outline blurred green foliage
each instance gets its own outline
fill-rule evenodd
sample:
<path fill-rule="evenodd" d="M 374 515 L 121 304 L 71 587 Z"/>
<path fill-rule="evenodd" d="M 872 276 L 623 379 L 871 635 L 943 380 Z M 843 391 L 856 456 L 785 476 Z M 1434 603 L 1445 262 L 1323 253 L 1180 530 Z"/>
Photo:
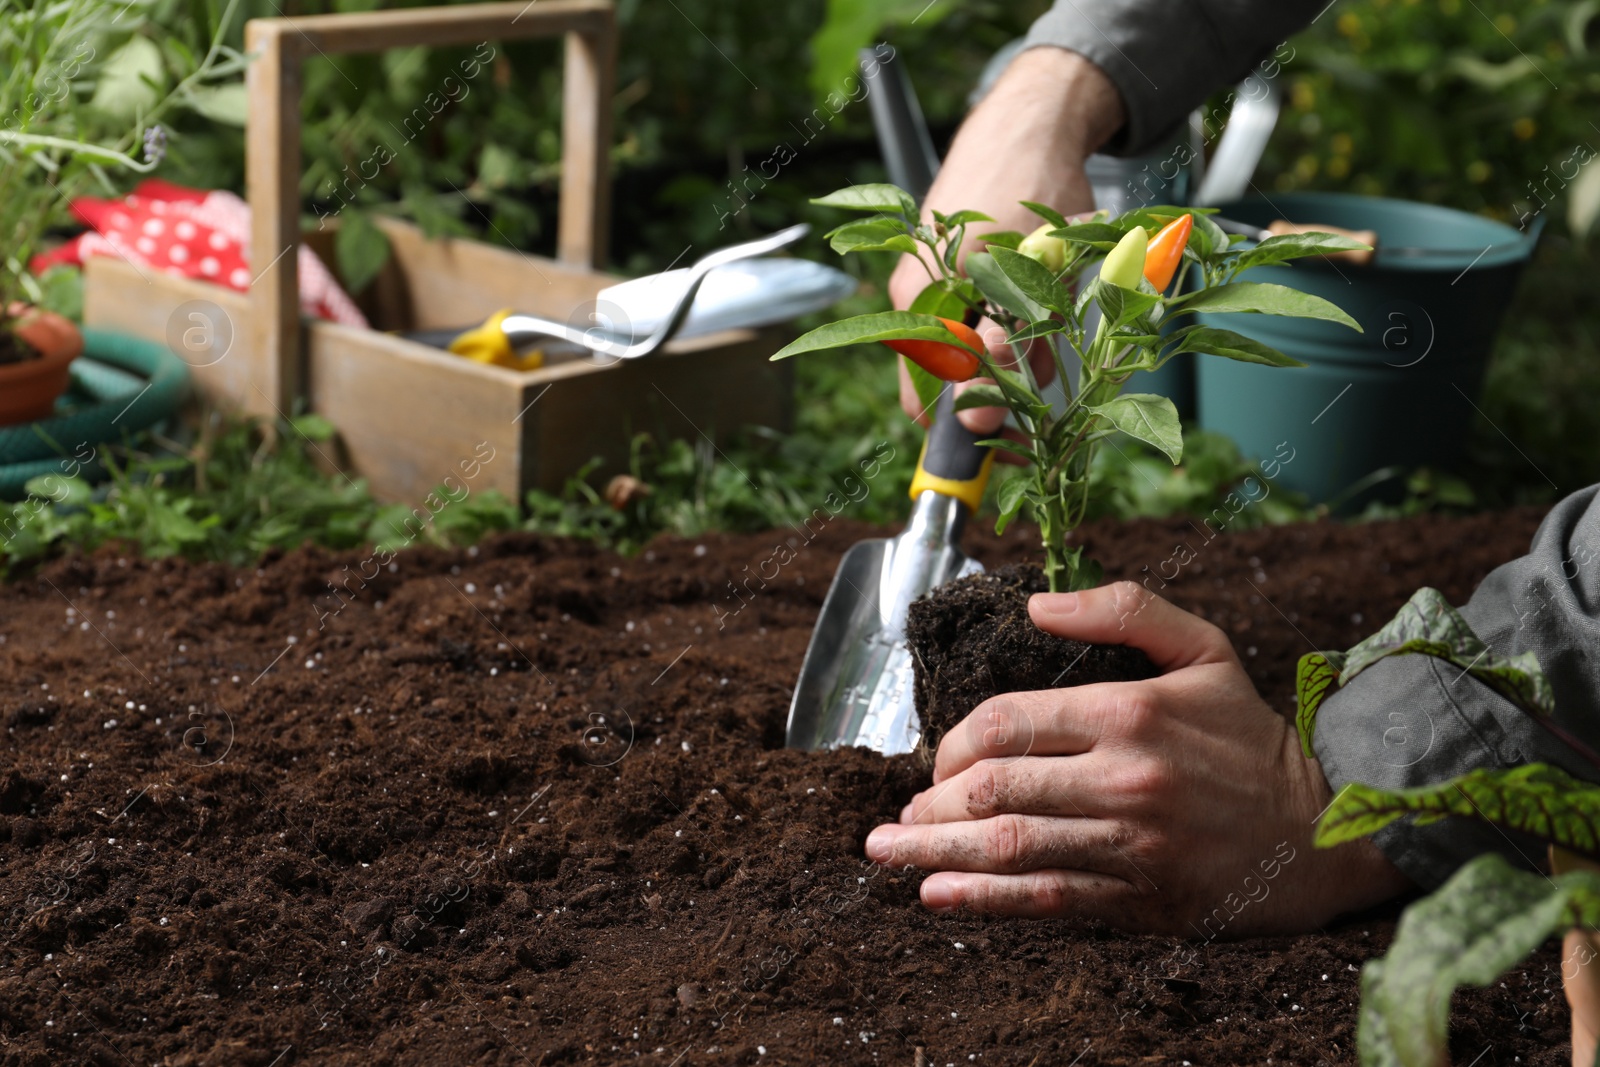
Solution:
<path fill-rule="evenodd" d="M 882 177 L 867 108 L 848 84 L 855 49 L 881 36 L 906 58 L 938 141 L 952 133 L 983 64 L 1000 45 L 1022 33 L 1049 1 L 804 0 L 786 5 L 621 1 L 612 261 L 628 274 L 666 267 L 692 247 L 705 249 L 802 220 L 837 222 L 805 202 L 819 191 Z M 1262 189 L 1320 188 L 1410 197 L 1482 212 L 1514 223 L 1548 202 L 1552 223 L 1564 221 L 1571 202 L 1600 204 L 1600 168 L 1570 166 L 1600 138 L 1589 117 L 1600 94 L 1600 67 L 1592 51 L 1600 0 L 1344 0 L 1300 36 L 1279 76 L 1286 108 L 1256 183 Z M 349 279 L 371 274 L 384 251 L 370 214 L 400 213 L 432 232 L 473 233 L 488 241 L 548 251 L 554 240 L 561 51 L 555 41 L 316 59 L 305 69 L 303 194 L 308 226 L 339 216 L 338 264 Z M 795 433 L 781 437 L 752 427 L 724 456 L 686 443 L 635 442 L 634 474 L 656 489 L 619 513 L 600 500 L 601 485 L 577 479 L 561 494 L 535 494 L 524 512 L 486 494 L 441 515 L 428 537 L 458 544 L 515 524 L 635 547 L 662 529 L 683 533 L 777 525 L 809 512 L 841 472 L 882 440 L 898 453 L 852 516 L 888 522 L 900 517 L 920 434 L 897 410 L 893 360 L 866 350 L 815 359 L 800 369 Z M 234 426 L 171 452 L 128 455 L 116 481 L 89 502 L 49 504 L 23 557 L 65 540 L 129 539 L 152 550 L 243 560 L 274 544 L 384 542 L 386 513 L 360 488 L 322 475 L 300 434 Z M 1387 472 L 1408 486 L 1407 502 L 1374 515 L 1538 501 L 1600 479 L 1600 419 L 1591 400 L 1600 384 L 1600 324 L 1584 282 L 1595 275 L 1592 247 L 1553 224 L 1519 294 L 1494 357 L 1465 478 L 1430 472 Z M 1185 464 L 1173 472 L 1130 445 L 1103 453 L 1098 471 L 1106 513 L 1137 516 L 1203 509 L 1256 470 L 1228 441 L 1189 434 Z M 195 185 L 242 189 L 242 111 L 223 96 L 211 113 L 178 116 L 161 176 Z M 223 6 L 216 0 L 154 0 L 152 18 L 197 45 L 211 35 Z M 229 39 L 241 44 L 243 17 L 372 9 L 376 0 L 246 0 Z M 888 262 L 866 264 L 855 313 L 880 306 Z M 1251 521 L 1280 521 L 1310 513 L 1278 492 Z M 748 182 L 780 147 L 791 150 L 775 178 Z M 264 494 L 282 520 L 263 522 Z M 802 254 L 835 263 L 818 245 Z"/>
<path fill-rule="evenodd" d="M 808 0 L 778 5 L 718 3 L 714 0 L 618 1 L 620 39 L 613 157 L 617 186 L 612 259 L 631 273 L 664 268 L 690 244 L 724 243 L 793 222 L 817 186 L 797 174 L 837 173 L 849 178 L 876 164 L 869 117 L 854 66 L 856 49 L 890 26 L 896 47 L 913 55 L 925 104 L 933 116 L 956 116 L 984 61 L 1048 5 L 1042 0 L 1019 3 Z M 546 251 L 553 248 L 559 158 L 561 44 L 552 40 L 311 58 L 304 70 L 301 190 L 310 227 L 374 211 L 401 214 L 433 233 L 475 233 L 487 241 Z M 161 176 L 201 187 L 243 188 L 243 144 L 238 129 L 192 116 L 179 123 Z M 230 34 L 237 44 L 245 17 L 371 10 L 374 0 L 310 0 L 280 8 L 275 0 L 246 0 Z M 163 17 L 198 41 L 218 17 L 219 0 L 163 0 Z M 383 240 L 370 226 L 340 240 L 339 262 L 361 282 Z M 777 153 L 785 162 L 777 179 L 762 180 L 760 167 Z"/>
<path fill-rule="evenodd" d="M 1600 271 L 1593 240 L 1579 243 L 1559 237 L 1546 239 L 1524 277 L 1489 365 L 1471 444 L 1471 466 L 1461 473 L 1469 478 L 1480 504 L 1541 503 L 1600 481 L 1600 405 L 1600 311 L 1592 292 Z"/>
<path fill-rule="evenodd" d="M 27 500 L 0 506 L 0 576 L 72 545 L 87 549 L 121 542 L 149 556 L 173 555 L 245 565 L 270 548 L 287 549 L 309 542 L 340 550 L 367 543 L 389 548 L 413 544 L 468 545 L 495 531 L 521 529 L 587 539 L 631 553 L 662 532 L 691 538 L 713 530 L 754 531 L 803 522 L 833 493 L 856 500 L 841 513 L 851 519 L 888 523 L 902 520 L 922 432 L 881 397 L 895 393 L 895 362 L 841 351 L 797 364 L 799 403 L 796 433 L 780 435 L 754 428 L 718 450 L 703 440 L 660 443 L 643 434 L 634 441 L 632 471 L 651 491 L 617 510 L 603 500 L 604 483 L 580 473 L 559 493 L 530 492 L 523 512 L 498 492 L 474 492 L 445 503 L 416 537 L 407 537 L 412 505 L 375 503 L 363 482 L 328 473 L 321 453 L 334 428 L 318 416 L 303 416 L 275 426 L 207 418 L 200 433 L 178 441 L 151 439 L 143 447 L 114 449 L 111 482 L 97 488 L 55 475 L 34 480 Z M 1195 432 L 1187 437 L 1187 461 L 1175 471 L 1164 458 L 1131 442 L 1106 450 L 1095 471 L 1103 515 L 1133 517 L 1209 511 L 1246 478 L 1261 476 L 1227 439 Z M 1240 514 L 1241 524 L 1290 521 L 1313 514 L 1280 491 Z M 868 456 L 890 456 L 859 493 L 841 483 Z"/>
<path fill-rule="evenodd" d="M 1485 214 L 1515 224 L 1553 204 L 1564 215 L 1576 180 L 1588 223 L 1593 221 L 1593 197 L 1600 193 L 1600 170 L 1581 166 L 1600 149 L 1600 132 L 1592 122 L 1600 93 L 1600 7 L 1594 0 L 1344 0 L 1291 42 L 1295 53 L 1281 69 L 1286 106 L 1264 164 L 1270 189 L 1312 188 L 1409 198 Z"/>

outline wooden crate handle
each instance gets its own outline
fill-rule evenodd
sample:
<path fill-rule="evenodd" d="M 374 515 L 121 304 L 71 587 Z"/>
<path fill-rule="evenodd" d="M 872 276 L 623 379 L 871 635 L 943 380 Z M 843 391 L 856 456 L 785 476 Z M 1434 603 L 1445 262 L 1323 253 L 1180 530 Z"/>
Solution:
<path fill-rule="evenodd" d="M 264 400 L 285 417 L 296 400 L 307 395 L 296 252 L 300 241 L 301 97 L 303 59 L 311 55 L 369 53 L 410 46 L 448 46 L 564 35 L 566 39 L 563 83 L 562 158 L 557 259 L 576 268 L 593 269 L 600 265 L 606 244 L 609 207 L 609 156 L 616 45 L 615 14 L 610 0 L 518 0 L 512 2 L 250 20 L 246 28 L 247 50 L 255 56 L 247 75 L 249 103 L 246 136 L 246 192 L 252 210 L 249 338 L 273 368 Z"/>

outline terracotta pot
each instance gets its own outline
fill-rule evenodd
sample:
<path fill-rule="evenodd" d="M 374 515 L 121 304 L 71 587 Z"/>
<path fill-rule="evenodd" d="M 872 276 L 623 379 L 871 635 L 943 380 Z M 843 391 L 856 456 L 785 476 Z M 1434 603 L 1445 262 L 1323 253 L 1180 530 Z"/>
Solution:
<path fill-rule="evenodd" d="M 1575 1067 L 1589 1067 L 1593 1064 L 1600 1027 L 1600 933 L 1575 929 L 1567 932 L 1563 941 L 1562 972 L 1564 989 L 1572 1014 L 1572 1062 Z M 1585 858 L 1552 846 L 1548 852 L 1552 873 L 1558 874 L 1576 870 L 1585 870 L 1600 873 L 1600 867 Z"/>
<path fill-rule="evenodd" d="M 9 364 L 0 364 L 0 426 L 29 422 L 49 417 L 57 399 L 67 388 L 70 378 L 70 363 L 83 351 L 83 338 L 77 326 L 58 314 L 14 303 L 7 311 L 16 319 L 11 330 L 19 340 L 39 352 L 39 357 Z"/>

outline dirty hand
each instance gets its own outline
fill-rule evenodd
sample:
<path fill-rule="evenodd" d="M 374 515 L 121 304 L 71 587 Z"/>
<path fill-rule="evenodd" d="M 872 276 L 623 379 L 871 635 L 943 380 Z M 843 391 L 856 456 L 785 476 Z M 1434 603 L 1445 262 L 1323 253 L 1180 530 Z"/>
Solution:
<path fill-rule="evenodd" d="M 1404 891 L 1410 884 L 1368 840 L 1329 850 L 1312 848 L 1313 823 L 1332 797 L 1318 763 L 1303 757 L 1294 728 L 1260 699 L 1222 630 L 1131 583 L 1124 582 L 1080 593 L 1036 595 L 1030 602 L 1030 617 L 1042 630 L 1062 637 L 1141 648 L 1163 673 L 1156 679 L 999 696 L 984 703 L 943 738 L 937 753 L 933 786 L 914 798 L 897 823 L 876 828 L 865 842 L 868 856 L 881 864 L 932 870 L 920 889 L 923 903 L 937 912 L 961 908 L 1013 916 L 1095 918 L 1124 929 L 1207 937 L 1309 930 L 1344 912 L 1373 905 Z"/>
<path fill-rule="evenodd" d="M 1124 120 L 1121 101 L 1112 82 L 1088 60 L 1060 48 L 1040 47 L 1021 52 L 963 124 L 924 203 L 925 211 L 982 210 L 996 222 L 969 227 L 974 234 L 1011 229 L 1028 234 L 1041 220 L 1018 202 L 1024 200 L 1044 203 L 1067 215 L 1093 209 L 1093 195 L 1084 172 L 1084 161 L 1120 127 Z M 898 265 L 888 285 L 894 307 L 906 309 L 930 279 L 928 270 L 909 254 Z M 1002 327 L 986 319 L 977 327 L 995 361 L 1004 367 L 1015 364 Z M 991 434 L 1004 423 L 1005 409 L 997 407 L 966 410 L 957 416 L 973 432 Z M 924 426 L 930 421 L 901 362 L 900 397 L 905 412 Z M 1042 385 L 1054 376 L 1054 364 L 1042 343 L 1030 351 L 1029 363 Z"/>

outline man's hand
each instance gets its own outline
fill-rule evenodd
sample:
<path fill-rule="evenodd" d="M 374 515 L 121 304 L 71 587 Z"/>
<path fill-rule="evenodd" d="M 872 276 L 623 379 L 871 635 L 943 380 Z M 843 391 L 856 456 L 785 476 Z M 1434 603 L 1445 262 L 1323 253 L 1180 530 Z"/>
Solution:
<path fill-rule="evenodd" d="M 1002 230 L 1033 231 L 1042 221 L 1019 204 L 1022 199 L 1042 203 L 1068 215 L 1093 209 L 1093 196 L 1083 169 L 1086 159 L 1124 123 L 1121 100 L 1112 82 L 1095 66 L 1073 52 L 1041 46 L 1019 54 L 960 129 L 923 206 L 925 213 L 977 209 L 994 218 L 996 222 L 968 227 L 975 234 Z M 906 309 L 930 279 L 927 269 L 910 254 L 899 262 L 888 287 L 895 308 Z M 957 416 L 973 432 L 992 433 L 1004 422 L 1004 408 L 980 408 L 962 412 Z M 977 327 L 998 364 L 1010 365 L 1013 358 L 1001 327 L 986 320 Z M 900 398 L 906 413 L 926 426 L 929 419 L 901 363 Z M 1042 385 L 1054 376 L 1053 361 L 1040 345 L 1029 360 Z"/>
<path fill-rule="evenodd" d="M 1411 884 L 1367 841 L 1325 850 L 1312 847 L 1313 824 L 1332 797 L 1319 765 L 1303 757 L 1294 728 L 1259 698 L 1223 631 L 1128 581 L 1080 593 L 1036 595 L 1029 604 L 1033 622 L 1048 633 L 1094 643 L 1120 643 L 1143 649 L 1163 673 L 1158 679 L 998 696 L 982 705 L 941 740 L 932 787 L 915 797 L 897 823 L 876 828 L 866 841 L 868 857 L 888 866 L 910 865 L 934 872 L 922 885 L 922 902 L 936 912 L 962 908 L 1019 917 L 1093 917 L 1125 929 L 1206 937 L 1305 930 L 1399 894 Z"/>

